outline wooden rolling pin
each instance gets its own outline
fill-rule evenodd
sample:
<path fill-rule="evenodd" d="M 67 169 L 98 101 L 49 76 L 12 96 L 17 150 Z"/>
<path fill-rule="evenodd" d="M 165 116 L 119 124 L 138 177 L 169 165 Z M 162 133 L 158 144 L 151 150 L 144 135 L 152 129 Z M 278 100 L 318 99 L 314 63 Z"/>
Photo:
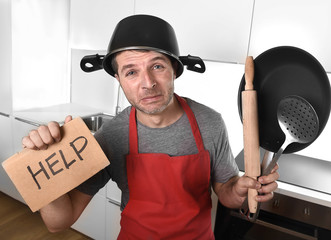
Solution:
<path fill-rule="evenodd" d="M 260 176 L 261 172 L 260 155 L 259 140 L 258 117 L 257 94 L 253 87 L 254 71 L 254 64 L 252 56 L 248 56 L 246 60 L 245 67 L 245 91 L 242 91 L 242 101 L 243 123 L 244 152 L 245 170 L 245 175 L 254 179 Z M 255 199 L 258 193 L 257 190 L 249 189 L 248 192 L 248 202 L 249 210 L 252 214 L 256 212 L 258 203 Z"/>

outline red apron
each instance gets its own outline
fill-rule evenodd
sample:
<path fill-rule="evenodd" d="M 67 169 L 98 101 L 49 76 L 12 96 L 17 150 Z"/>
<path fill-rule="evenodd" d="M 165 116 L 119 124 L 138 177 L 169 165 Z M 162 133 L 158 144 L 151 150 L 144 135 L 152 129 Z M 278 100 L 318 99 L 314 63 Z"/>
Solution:
<path fill-rule="evenodd" d="M 129 130 L 129 141 L 130 151 L 126 158 L 126 163 L 129 192 L 129 201 L 122 213 L 121 224 L 121 230 L 118 239 L 169 239 L 173 240 L 178 239 L 215 239 L 211 227 L 211 199 L 209 190 L 210 186 L 210 159 L 209 152 L 204 149 L 202 138 L 194 115 L 192 111 L 184 100 L 176 95 L 177 98 L 187 115 L 189 120 L 199 153 L 191 155 L 170 157 L 169 155 L 160 153 L 138 153 L 138 141 L 135 111 L 133 106 L 130 115 Z"/>

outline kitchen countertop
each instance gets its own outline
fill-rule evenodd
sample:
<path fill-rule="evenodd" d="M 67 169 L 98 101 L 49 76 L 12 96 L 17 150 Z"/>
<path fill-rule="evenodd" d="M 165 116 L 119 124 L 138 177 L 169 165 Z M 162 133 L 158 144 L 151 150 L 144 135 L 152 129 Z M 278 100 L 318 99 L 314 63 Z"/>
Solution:
<path fill-rule="evenodd" d="M 67 115 L 72 115 L 73 118 L 80 116 L 81 117 L 87 116 L 100 113 L 103 113 L 103 110 L 95 108 L 85 106 L 73 103 L 66 103 L 68 104 L 63 104 L 42 108 L 35 108 L 19 111 L 13 111 L 13 117 L 17 119 L 22 121 L 27 122 L 33 125 L 39 125 L 46 124 L 51 121 L 56 121 L 63 125 L 64 120 Z"/>
<path fill-rule="evenodd" d="M 331 180 L 331 162 L 325 161 L 319 159 L 303 156 L 296 154 L 283 154 L 278 161 L 280 178 L 277 180 L 278 188 L 275 192 L 288 196 L 324 206 L 331 207 L 331 185 L 329 184 Z M 236 161 L 241 172 L 239 174 L 244 175 L 244 165 L 243 150 L 236 156 Z M 264 149 L 260 152 L 263 153 Z"/>

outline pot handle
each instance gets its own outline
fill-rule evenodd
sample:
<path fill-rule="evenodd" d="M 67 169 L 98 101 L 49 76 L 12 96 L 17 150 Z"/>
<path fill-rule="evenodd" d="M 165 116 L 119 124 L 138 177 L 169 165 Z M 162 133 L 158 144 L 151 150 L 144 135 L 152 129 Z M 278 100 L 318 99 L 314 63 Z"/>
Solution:
<path fill-rule="evenodd" d="M 96 54 L 92 55 L 88 55 L 83 57 L 80 63 L 80 66 L 83 71 L 88 72 L 92 72 L 98 70 L 103 69 L 103 67 L 102 63 L 105 56 L 103 55 Z M 203 61 L 200 57 L 188 55 L 189 56 L 180 56 L 179 58 L 183 65 L 186 65 L 188 70 L 197 72 L 202 73 L 204 73 L 206 68 L 205 69 L 205 65 Z"/>
<path fill-rule="evenodd" d="M 80 65 L 81 69 L 85 72 L 92 72 L 98 70 L 103 69 L 103 65 L 102 65 L 104 57 L 105 57 L 104 55 L 94 54 L 95 55 L 90 55 L 84 56 L 81 60 Z"/>
<path fill-rule="evenodd" d="M 188 55 L 189 56 L 179 56 L 180 61 L 185 65 L 187 66 L 187 70 L 193 71 L 201 73 L 204 73 L 206 69 L 203 61 L 200 57 Z"/>

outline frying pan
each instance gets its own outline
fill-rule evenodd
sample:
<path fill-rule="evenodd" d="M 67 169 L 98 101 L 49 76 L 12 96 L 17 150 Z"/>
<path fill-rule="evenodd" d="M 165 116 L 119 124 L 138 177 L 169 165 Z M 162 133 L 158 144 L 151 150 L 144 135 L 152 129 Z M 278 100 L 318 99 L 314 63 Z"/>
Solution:
<path fill-rule="evenodd" d="M 318 60 L 309 53 L 299 48 L 288 46 L 281 46 L 267 50 L 254 59 L 254 65 L 255 68 L 254 85 L 257 92 L 259 119 L 259 136 L 260 146 L 266 150 L 276 153 L 281 146 L 285 139 L 284 135 L 278 124 L 277 117 L 277 107 L 280 101 L 285 97 L 291 95 L 297 95 L 307 100 L 313 107 L 318 115 L 320 126 L 316 139 L 324 129 L 329 117 L 331 106 L 331 94 L 330 83 L 326 72 Z M 298 143 L 293 143 L 287 147 L 284 153 L 291 153 L 299 151 L 311 144 L 314 140 L 306 144 Z M 245 75 L 243 75 L 238 92 L 238 108 L 240 117 L 242 121 L 241 93 L 245 88 Z"/>

